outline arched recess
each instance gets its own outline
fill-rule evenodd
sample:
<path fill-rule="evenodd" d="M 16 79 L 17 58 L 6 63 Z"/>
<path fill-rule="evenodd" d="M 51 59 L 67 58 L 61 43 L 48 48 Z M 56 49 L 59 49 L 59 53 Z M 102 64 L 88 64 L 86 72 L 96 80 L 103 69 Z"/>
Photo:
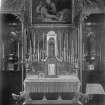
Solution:
<path fill-rule="evenodd" d="M 57 57 L 57 53 L 59 52 L 57 51 L 57 34 L 54 31 L 49 31 L 47 35 L 47 58 L 50 54 L 49 53 L 51 52 L 49 50 L 51 46 L 53 46 L 54 47 L 53 50 L 54 50 L 54 53 L 53 56 Z M 50 46 L 50 45 L 52 45 Z M 54 45 L 54 46 L 53 45 Z"/>
<path fill-rule="evenodd" d="M 93 69 L 94 70 L 104 70 L 105 66 L 104 61 L 104 54 L 105 50 L 104 47 L 105 49 L 104 44 L 105 46 L 104 39 L 105 39 L 104 35 L 105 29 L 104 31 L 105 25 L 104 26 L 105 22 L 104 24 L 105 18 L 105 14 L 101 13 L 99 14 L 93 13 L 95 14 L 89 14 L 91 15 L 87 16 L 87 20 L 86 18 L 84 22 L 83 35 L 84 51 L 85 59 L 86 63 L 85 61 L 85 66 L 87 70 L 90 70 L 92 66 L 90 67 L 87 66 L 92 64 L 94 66 Z"/>
<path fill-rule="evenodd" d="M 0 41 L 0 64 L 1 62 L 0 67 L 0 69 L 3 70 L 19 70 L 19 61 L 22 57 L 22 25 L 20 17 L 18 15 L 10 13 L 0 13 L 1 19 L 1 34 L 0 38 L 1 36 Z M 13 63 L 13 69 L 12 66 L 9 68 L 10 65 L 8 65 L 9 61 Z M 12 58 L 12 60 L 8 60 L 11 58 Z"/>

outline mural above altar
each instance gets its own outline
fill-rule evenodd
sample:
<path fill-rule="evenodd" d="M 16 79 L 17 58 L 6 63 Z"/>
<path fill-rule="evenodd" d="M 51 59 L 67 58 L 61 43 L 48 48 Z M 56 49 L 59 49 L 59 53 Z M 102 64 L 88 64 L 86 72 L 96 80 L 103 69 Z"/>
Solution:
<path fill-rule="evenodd" d="M 72 0 L 31 0 L 31 23 L 34 24 L 72 24 Z"/>

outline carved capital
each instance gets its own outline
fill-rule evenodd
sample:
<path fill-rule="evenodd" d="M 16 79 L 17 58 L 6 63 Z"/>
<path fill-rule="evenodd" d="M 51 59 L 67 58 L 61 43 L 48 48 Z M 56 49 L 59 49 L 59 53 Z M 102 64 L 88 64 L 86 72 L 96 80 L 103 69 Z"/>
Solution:
<path fill-rule="evenodd" d="M 20 21 L 22 24 L 24 21 L 24 16 L 21 12 L 21 14 L 16 14 L 17 17 Z"/>

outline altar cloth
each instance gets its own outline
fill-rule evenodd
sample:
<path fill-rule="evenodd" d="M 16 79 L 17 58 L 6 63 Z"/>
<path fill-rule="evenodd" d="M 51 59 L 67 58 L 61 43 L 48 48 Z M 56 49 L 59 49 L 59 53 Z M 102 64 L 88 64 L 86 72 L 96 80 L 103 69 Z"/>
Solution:
<path fill-rule="evenodd" d="M 80 81 L 77 76 L 71 75 L 67 76 L 59 76 L 56 78 L 39 78 L 36 76 L 31 77 L 33 76 L 31 76 L 25 79 L 24 84 L 24 91 L 28 93 L 33 93 L 31 92 L 38 93 L 48 93 L 59 92 L 57 93 L 61 92 L 59 93 L 66 92 L 79 92 L 80 88 Z"/>

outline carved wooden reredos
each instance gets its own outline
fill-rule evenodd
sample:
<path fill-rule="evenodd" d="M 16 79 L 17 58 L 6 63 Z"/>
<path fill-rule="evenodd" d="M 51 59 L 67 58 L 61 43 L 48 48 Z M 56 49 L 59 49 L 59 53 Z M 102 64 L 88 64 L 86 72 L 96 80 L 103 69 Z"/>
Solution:
<path fill-rule="evenodd" d="M 53 28 L 47 27 L 49 28 L 39 28 L 35 29 L 35 28 L 30 29 L 31 33 L 30 31 L 30 39 L 29 37 L 27 41 L 28 43 L 28 52 L 30 61 L 35 62 L 43 62 L 43 60 L 47 59 L 49 57 L 54 57 L 58 59 L 59 61 L 71 64 L 73 64 L 78 61 L 78 58 L 79 54 L 78 56 L 79 51 L 78 44 L 78 39 L 77 30 L 70 27 L 64 28 Z"/>
<path fill-rule="evenodd" d="M 57 27 L 59 28 L 53 27 L 55 28 L 47 27 L 49 28 L 43 27 L 38 27 L 36 28 L 34 27 L 30 29 L 31 33 L 30 35 L 31 40 L 28 40 L 29 46 L 28 44 L 29 59 L 28 59 L 32 64 L 32 70 L 30 70 L 30 73 L 35 74 L 43 73 L 47 74 L 49 68 L 55 68 L 53 69 L 56 73 L 54 74 L 60 75 L 71 74 L 75 72 L 74 69 L 77 65 L 78 66 L 78 56 L 79 51 L 78 44 L 78 39 L 77 30 L 74 29 L 70 27 L 65 28 L 61 27 L 63 28 Z"/>

